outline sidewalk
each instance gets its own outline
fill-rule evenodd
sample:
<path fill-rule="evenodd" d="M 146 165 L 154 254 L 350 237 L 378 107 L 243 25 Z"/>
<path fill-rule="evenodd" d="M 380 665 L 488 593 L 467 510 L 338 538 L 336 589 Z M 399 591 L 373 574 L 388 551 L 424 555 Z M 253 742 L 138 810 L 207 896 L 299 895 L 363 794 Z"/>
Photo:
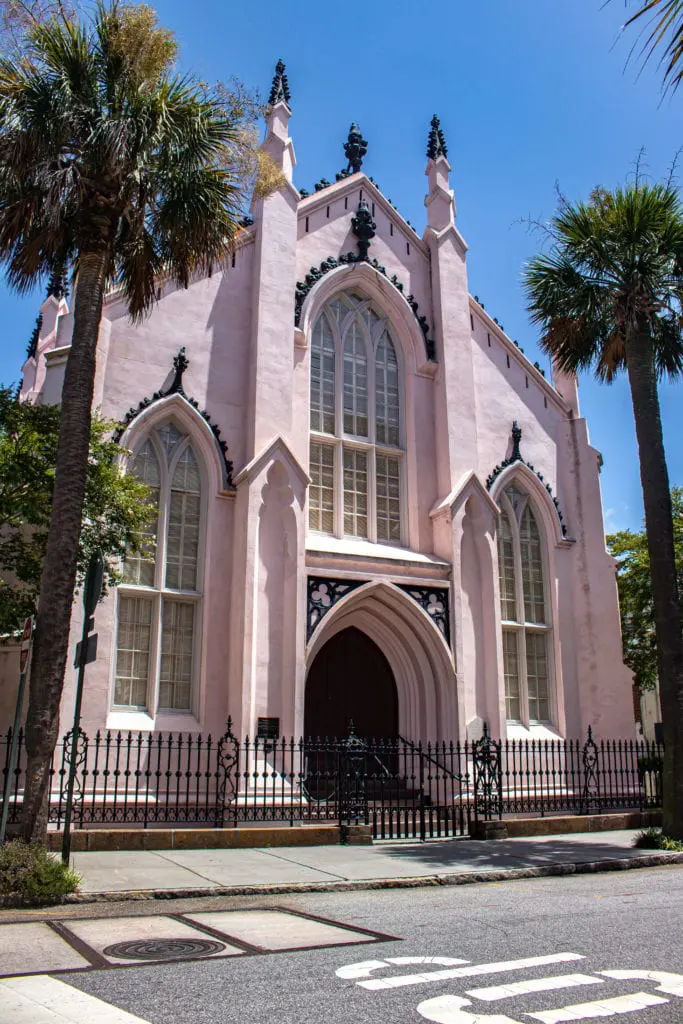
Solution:
<path fill-rule="evenodd" d="M 70 899 L 126 898 L 124 894 L 135 894 L 135 898 L 164 898 L 205 893 L 213 895 L 398 886 L 450 884 L 542 875 L 609 870 L 683 862 L 683 854 L 636 849 L 632 845 L 636 831 L 628 831 L 511 839 L 485 842 L 462 839 L 421 843 L 379 843 L 372 846 L 321 846 L 296 848 L 86 852 L 73 854 L 73 865 L 82 877 L 81 895 Z"/>

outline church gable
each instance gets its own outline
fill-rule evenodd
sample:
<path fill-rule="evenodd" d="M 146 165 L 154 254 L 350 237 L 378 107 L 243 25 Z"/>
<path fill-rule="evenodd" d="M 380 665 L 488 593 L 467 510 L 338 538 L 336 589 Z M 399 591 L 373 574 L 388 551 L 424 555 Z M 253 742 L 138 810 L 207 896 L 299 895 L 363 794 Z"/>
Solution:
<path fill-rule="evenodd" d="M 393 257 L 394 262 L 410 265 L 410 256 L 428 259 L 428 248 L 415 230 L 383 194 L 371 178 L 359 172 L 332 184 L 327 183 L 315 193 L 302 199 L 298 209 L 298 240 L 303 243 L 308 236 L 312 239 L 323 233 L 326 241 L 334 238 L 340 245 L 355 249 L 358 241 L 352 226 L 353 219 L 358 216 L 360 207 L 368 211 L 374 224 L 371 246 L 382 244 Z"/>
<path fill-rule="evenodd" d="M 334 185 L 324 180 L 317 183 L 315 195 L 305 197 L 299 204 L 297 239 L 297 277 L 294 321 L 298 328 L 301 324 L 302 308 L 309 293 L 322 278 L 340 266 L 366 264 L 390 283 L 408 304 L 422 335 L 427 361 L 434 361 L 436 357 L 433 330 L 427 315 L 430 305 L 428 248 L 368 176 L 354 168 L 350 160 L 348 172 L 340 172 Z M 348 138 L 353 139 L 355 125 Z M 350 142 L 344 147 L 348 153 Z"/>

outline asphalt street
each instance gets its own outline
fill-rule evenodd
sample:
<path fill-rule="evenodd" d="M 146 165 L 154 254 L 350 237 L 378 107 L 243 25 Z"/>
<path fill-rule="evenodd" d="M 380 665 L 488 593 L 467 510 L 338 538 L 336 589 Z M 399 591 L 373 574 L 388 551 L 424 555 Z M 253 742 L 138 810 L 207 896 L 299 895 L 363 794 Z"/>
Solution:
<path fill-rule="evenodd" d="M 348 933 L 351 944 L 286 952 L 248 953 L 209 960 L 61 973 L 52 977 L 152 1024 L 319 1024 L 438 1021 L 444 1024 L 515 1024 L 615 1017 L 638 1024 L 675 1024 L 683 1021 L 683 868 L 675 867 L 451 887 L 256 898 L 216 898 L 97 908 L 97 915 L 193 915 L 200 908 L 206 923 L 210 911 L 282 908 L 361 930 Z M 75 929 L 77 916 L 93 915 L 93 907 L 70 911 Z M 368 942 L 367 931 L 395 937 Z M 630 972 L 638 977 L 612 975 L 608 972 Z M 62 907 L 51 918 L 69 916 Z"/>

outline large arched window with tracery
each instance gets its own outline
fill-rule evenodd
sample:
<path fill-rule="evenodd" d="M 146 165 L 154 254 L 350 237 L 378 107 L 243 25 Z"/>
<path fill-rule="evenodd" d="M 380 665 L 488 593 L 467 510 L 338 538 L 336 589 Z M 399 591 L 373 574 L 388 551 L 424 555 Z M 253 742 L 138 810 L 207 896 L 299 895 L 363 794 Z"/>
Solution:
<path fill-rule="evenodd" d="M 171 421 L 152 431 L 135 453 L 129 469 L 148 484 L 157 515 L 142 551 L 124 559 L 123 580 L 118 589 L 117 651 L 113 701 L 114 708 L 155 711 L 188 711 L 192 709 L 201 593 L 201 534 L 202 486 L 198 458 L 188 436 Z"/>
<path fill-rule="evenodd" d="M 550 722 L 552 718 L 551 653 L 552 626 L 540 526 L 528 495 L 513 484 L 503 492 L 499 502 L 502 508 L 498 529 L 498 552 L 505 686 L 506 712 L 508 721 L 521 723 Z"/>
<path fill-rule="evenodd" d="M 312 530 L 338 536 L 353 536 L 379 542 L 400 544 L 404 536 L 402 492 L 404 471 L 404 450 L 401 417 L 400 373 L 396 351 L 388 321 L 369 300 L 356 293 L 342 293 L 325 305 L 314 324 L 311 341 L 310 411 L 310 458 L 309 525 Z"/>

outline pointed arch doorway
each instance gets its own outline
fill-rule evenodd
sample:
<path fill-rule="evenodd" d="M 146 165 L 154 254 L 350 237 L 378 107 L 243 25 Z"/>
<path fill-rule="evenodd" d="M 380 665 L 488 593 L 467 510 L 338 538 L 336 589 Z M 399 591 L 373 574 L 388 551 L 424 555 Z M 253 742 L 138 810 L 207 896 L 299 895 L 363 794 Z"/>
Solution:
<path fill-rule="evenodd" d="M 333 635 L 317 653 L 307 676 L 305 695 L 304 734 L 306 738 L 341 737 L 347 735 L 350 719 L 354 724 L 357 734 L 367 738 L 390 739 L 398 737 L 398 695 L 395 680 L 389 663 L 377 644 L 358 628 L 349 627 Z"/>

